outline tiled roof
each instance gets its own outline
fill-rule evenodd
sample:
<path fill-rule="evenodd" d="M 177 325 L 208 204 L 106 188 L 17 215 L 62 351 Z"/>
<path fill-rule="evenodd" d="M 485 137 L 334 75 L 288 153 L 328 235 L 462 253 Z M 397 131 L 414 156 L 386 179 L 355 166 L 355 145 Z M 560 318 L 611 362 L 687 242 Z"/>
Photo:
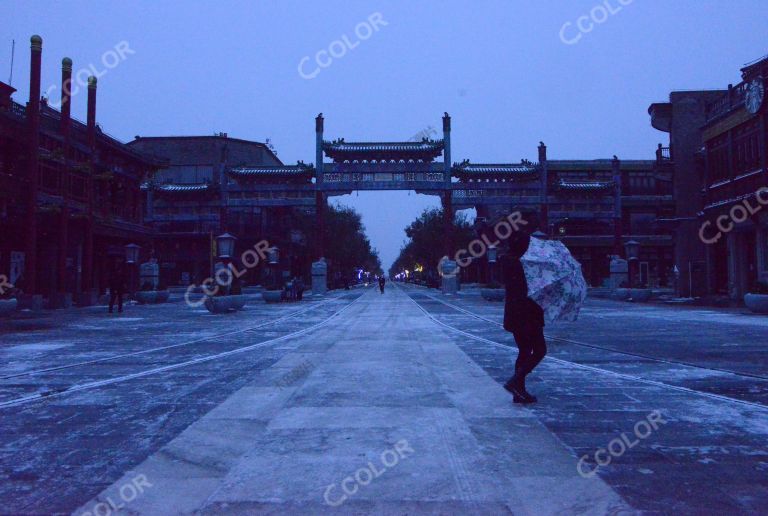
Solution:
<path fill-rule="evenodd" d="M 612 189 L 614 186 L 614 181 L 574 181 L 560 180 L 557 186 L 562 190 L 599 191 Z"/>
<path fill-rule="evenodd" d="M 380 152 L 398 152 L 402 153 L 413 152 L 428 152 L 430 153 L 442 151 L 444 145 L 443 140 L 424 140 L 420 142 L 344 142 L 343 140 L 323 141 L 323 150 L 328 151 L 341 153 Z"/>
<path fill-rule="evenodd" d="M 536 166 L 532 164 L 471 164 L 465 162 L 454 166 L 454 169 L 462 173 L 473 174 L 491 174 L 514 175 L 533 175 L 538 172 Z"/>
<path fill-rule="evenodd" d="M 279 166 L 264 166 L 238 167 L 230 169 L 228 173 L 232 176 L 237 177 L 272 176 L 298 176 L 312 174 L 314 167 L 302 164 L 290 166 L 285 165 Z"/>
<path fill-rule="evenodd" d="M 155 185 L 154 188 L 155 190 L 163 192 L 192 192 L 207 191 L 211 189 L 211 185 L 208 183 L 197 183 L 195 184 L 165 184 Z"/>

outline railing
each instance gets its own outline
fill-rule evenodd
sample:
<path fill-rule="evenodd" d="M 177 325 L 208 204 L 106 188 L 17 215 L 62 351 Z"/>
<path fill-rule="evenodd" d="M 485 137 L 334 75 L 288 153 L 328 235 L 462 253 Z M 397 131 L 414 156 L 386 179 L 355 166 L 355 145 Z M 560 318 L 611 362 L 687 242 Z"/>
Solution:
<path fill-rule="evenodd" d="M 671 147 L 662 147 L 660 144 L 656 151 L 656 159 L 657 163 L 667 162 L 672 161 Z"/>
<path fill-rule="evenodd" d="M 734 87 L 729 87 L 728 91 L 722 96 L 716 100 L 710 103 L 706 107 L 706 118 L 707 122 L 719 117 L 742 105 L 745 101 L 746 91 L 749 83 L 742 82 Z"/>
<path fill-rule="evenodd" d="M 26 116 L 26 107 L 18 103 L 12 101 L 11 104 L 11 113 L 16 116 L 20 118 L 25 118 Z"/>

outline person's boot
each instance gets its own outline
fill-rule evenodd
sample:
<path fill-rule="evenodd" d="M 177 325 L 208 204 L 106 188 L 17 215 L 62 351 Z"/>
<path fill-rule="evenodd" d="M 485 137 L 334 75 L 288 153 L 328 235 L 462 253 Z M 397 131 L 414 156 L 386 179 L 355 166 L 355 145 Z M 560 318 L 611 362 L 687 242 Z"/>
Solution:
<path fill-rule="evenodd" d="M 524 404 L 534 403 L 536 399 L 528 394 L 526 392 L 524 388 L 524 377 L 522 377 L 516 372 L 514 376 L 509 379 L 504 385 L 504 388 L 509 392 L 513 394 L 513 402 Z"/>
<path fill-rule="evenodd" d="M 525 380 L 526 380 L 525 376 L 523 376 L 519 382 L 518 385 L 521 391 L 525 397 L 529 400 L 528 403 L 534 403 L 538 401 L 536 396 L 533 395 L 528 392 L 526 388 Z"/>

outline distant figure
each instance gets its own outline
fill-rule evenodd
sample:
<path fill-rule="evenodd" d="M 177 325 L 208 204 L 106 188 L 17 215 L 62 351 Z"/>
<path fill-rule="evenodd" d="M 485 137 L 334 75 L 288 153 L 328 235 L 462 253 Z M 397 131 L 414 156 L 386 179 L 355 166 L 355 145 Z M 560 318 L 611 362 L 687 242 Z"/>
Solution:
<path fill-rule="evenodd" d="M 113 313 L 114 304 L 117 299 L 118 313 L 122 313 L 123 303 L 123 296 L 125 289 L 125 268 L 121 260 L 118 259 L 113 261 L 112 265 L 109 271 L 109 279 L 108 283 L 110 291 L 109 313 Z"/>
<path fill-rule="evenodd" d="M 500 258 L 505 282 L 506 297 L 504 313 L 504 328 L 512 333 L 519 351 L 515 366 L 515 373 L 504 385 L 505 389 L 513 394 L 515 403 L 533 403 L 538 400 L 526 390 L 525 380 L 527 375 L 539 364 L 546 354 L 547 349 L 543 332 L 544 324 L 543 309 L 528 296 L 528 285 L 520 258 L 524 255 L 530 244 L 530 235 L 519 231 L 508 240 L 508 252 Z"/>
<path fill-rule="evenodd" d="M 296 291 L 296 297 L 297 301 L 301 301 L 303 297 L 303 293 L 305 289 L 305 287 L 303 281 L 300 277 L 296 277 L 294 280 L 294 284 Z"/>
<path fill-rule="evenodd" d="M 383 294 L 386 280 L 385 280 L 384 276 L 380 276 L 378 282 L 381 294 Z"/>

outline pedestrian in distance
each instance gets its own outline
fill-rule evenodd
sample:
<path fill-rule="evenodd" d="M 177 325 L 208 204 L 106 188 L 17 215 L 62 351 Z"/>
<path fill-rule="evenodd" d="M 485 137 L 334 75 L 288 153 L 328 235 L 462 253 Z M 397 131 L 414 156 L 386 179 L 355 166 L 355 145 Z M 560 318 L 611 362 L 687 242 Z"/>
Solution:
<path fill-rule="evenodd" d="M 114 259 L 109 270 L 109 279 L 108 283 L 110 292 L 109 309 L 109 313 L 113 313 L 114 304 L 117 300 L 118 309 L 118 313 L 123 312 L 123 297 L 125 290 L 125 286 L 126 282 L 125 277 L 125 268 L 122 259 Z"/>
<path fill-rule="evenodd" d="M 504 388 L 513 394 L 513 402 L 527 404 L 536 402 L 537 398 L 526 391 L 526 378 L 543 359 L 547 351 L 544 335 L 544 311 L 535 301 L 528 296 L 528 285 L 521 259 L 530 245 L 530 234 L 523 232 L 516 232 L 507 241 L 507 252 L 500 258 L 504 279 L 506 295 L 504 313 L 504 328 L 513 334 L 518 350 L 518 355 L 515 365 L 515 374 L 505 383 Z"/>
<path fill-rule="evenodd" d="M 383 294 L 386 281 L 384 277 L 385 276 L 380 276 L 378 282 L 380 290 L 380 293 Z"/>

